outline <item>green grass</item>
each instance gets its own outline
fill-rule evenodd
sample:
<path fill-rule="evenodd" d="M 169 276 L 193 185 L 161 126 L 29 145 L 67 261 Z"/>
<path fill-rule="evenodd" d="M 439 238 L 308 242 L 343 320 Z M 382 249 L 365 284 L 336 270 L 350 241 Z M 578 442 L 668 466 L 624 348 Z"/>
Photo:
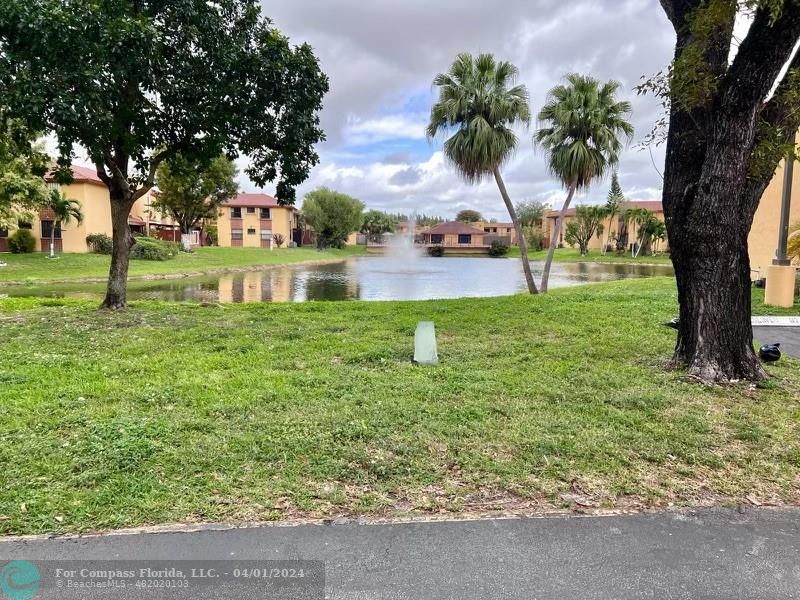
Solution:
<path fill-rule="evenodd" d="M 394 514 L 597 506 L 632 508 L 719 503 L 747 497 L 757 502 L 800 502 L 800 376 L 797 361 L 785 360 L 768 367 L 772 377 L 765 387 L 703 387 L 663 368 L 674 342 L 674 332 L 661 324 L 677 311 L 673 280 L 663 278 L 559 289 L 546 296 L 416 302 L 201 306 L 185 304 L 135 303 L 124 313 L 98 312 L 94 302 L 33 299 L 0 299 L 0 533 L 59 533 L 169 522 L 242 521 L 343 514 Z M 410 364 L 415 323 L 432 318 L 437 326 L 441 366 L 426 369 Z"/>
<path fill-rule="evenodd" d="M 199 274 L 220 270 L 265 266 L 341 258 L 365 254 L 363 247 L 349 247 L 339 250 L 332 249 L 321 252 L 312 248 L 283 249 L 270 251 L 259 248 L 233 248 L 203 247 L 192 253 L 181 253 L 173 259 L 165 261 L 130 260 L 130 277 L 138 277 L 188 273 Z M 110 257 L 96 254 L 62 254 L 58 260 L 51 260 L 41 253 L 18 255 L 6 253 L 0 255 L 0 260 L 8 264 L 0 269 L 0 283 L 39 283 L 47 281 L 65 281 L 79 279 L 105 279 L 108 275 Z"/>
<path fill-rule="evenodd" d="M 582 257 L 578 249 L 568 248 L 557 249 L 554 255 L 554 262 L 597 262 L 620 263 L 645 264 L 666 264 L 670 266 L 671 262 L 669 254 L 661 254 L 650 256 L 642 256 L 634 259 L 630 254 L 620 255 L 613 253 L 601 254 L 599 250 L 592 250 L 585 256 Z M 547 250 L 543 250 L 529 253 L 529 260 L 534 261 L 545 261 L 547 254 Z M 519 257 L 519 251 L 518 247 L 512 247 L 509 251 L 508 257 Z"/>

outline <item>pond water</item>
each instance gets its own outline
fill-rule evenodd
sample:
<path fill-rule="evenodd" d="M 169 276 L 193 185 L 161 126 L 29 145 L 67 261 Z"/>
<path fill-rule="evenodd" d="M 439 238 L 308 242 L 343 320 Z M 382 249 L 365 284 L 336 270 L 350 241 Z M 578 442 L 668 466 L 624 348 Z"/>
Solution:
<path fill-rule="evenodd" d="M 244 272 L 165 280 L 130 281 L 128 299 L 233 303 L 252 302 L 299 302 L 317 300 L 418 300 L 445 298 L 504 296 L 524 291 L 526 287 L 519 259 L 501 259 L 482 257 L 422 257 L 405 259 L 386 257 L 363 257 L 320 265 L 299 265 Z M 671 266 L 582 263 L 555 263 L 551 273 L 551 287 L 560 287 L 630 278 L 674 275 Z M 0 287 L 0 295 L 75 298 L 101 300 L 105 288 L 104 284 L 72 283 L 41 286 L 16 286 Z M 538 282 L 541 273 L 542 263 L 531 263 Z"/>

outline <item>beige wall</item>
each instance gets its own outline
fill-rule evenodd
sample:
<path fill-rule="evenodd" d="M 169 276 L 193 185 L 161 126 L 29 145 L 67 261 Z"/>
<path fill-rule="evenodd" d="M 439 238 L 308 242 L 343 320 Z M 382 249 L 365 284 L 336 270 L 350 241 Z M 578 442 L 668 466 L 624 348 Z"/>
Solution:
<path fill-rule="evenodd" d="M 471 234 L 471 244 L 459 244 L 458 239 L 458 234 L 443 234 L 443 240 L 440 245 L 447 247 L 482 247 L 484 244 L 484 235 L 480 234 Z M 427 242 L 433 244 L 431 234 L 425 233 Z"/>
<path fill-rule="evenodd" d="M 234 221 L 231 216 L 233 208 L 226 206 L 221 209 L 217 220 L 219 245 L 223 247 L 232 247 L 231 231 L 235 222 L 242 230 L 242 242 L 236 246 L 249 247 L 262 247 L 261 238 L 261 230 L 271 230 L 272 237 L 279 232 L 284 238 L 284 248 L 288 245 L 292 238 L 292 231 L 296 223 L 296 210 L 286 207 L 270 207 L 270 220 L 261 221 L 260 216 L 260 209 L 256 207 L 254 213 L 248 213 L 246 207 L 241 208 L 242 218 Z M 253 229 L 256 233 L 248 233 L 248 229 Z"/>
<path fill-rule="evenodd" d="M 109 192 L 105 186 L 86 182 L 77 182 L 72 184 L 58 186 L 66 196 L 79 202 L 83 216 L 83 222 L 78 224 L 73 221 L 66 225 L 62 224 L 61 247 L 63 252 L 78 253 L 84 253 L 88 251 L 86 236 L 95 233 L 101 233 L 112 236 Z M 32 219 L 32 233 L 36 241 L 36 251 L 42 251 L 41 238 L 42 229 L 40 216 L 37 212 Z"/>
<path fill-rule="evenodd" d="M 486 232 L 491 235 L 504 236 L 510 236 L 512 246 L 517 244 L 516 232 L 512 224 L 506 223 L 495 223 L 484 221 L 480 222 L 470 223 L 470 226 L 480 230 L 493 229 L 497 229 L 497 232 Z"/>
<path fill-rule="evenodd" d="M 600 251 L 607 239 L 613 245 L 613 240 L 619 229 L 619 216 L 615 216 L 613 219 L 604 219 L 604 229 L 601 236 L 594 235 L 589 243 L 589 249 Z M 546 242 L 549 243 L 556 220 L 555 216 L 552 212 L 547 214 L 545 220 L 544 234 Z M 639 233 L 637 224 L 632 222 L 628 224 L 628 248 L 630 248 L 630 244 L 637 242 Z M 574 220 L 575 216 L 567 216 L 564 221 L 562 227 L 560 243 L 566 247 L 570 246 L 563 240 L 565 233 L 567 224 Z M 668 251 L 668 243 L 665 239 L 664 241 L 655 241 L 653 244 L 653 251 L 660 252 Z M 659 221 L 664 222 L 665 218 L 663 211 L 653 213 Z"/>
<path fill-rule="evenodd" d="M 763 195 L 755 215 L 748 241 L 752 277 L 755 279 L 766 276 L 766 268 L 771 265 L 776 255 L 777 248 L 784 175 L 784 162 L 781 162 L 772 180 Z M 791 210 L 789 222 L 791 226 L 800 221 L 800 164 L 794 164 Z"/>

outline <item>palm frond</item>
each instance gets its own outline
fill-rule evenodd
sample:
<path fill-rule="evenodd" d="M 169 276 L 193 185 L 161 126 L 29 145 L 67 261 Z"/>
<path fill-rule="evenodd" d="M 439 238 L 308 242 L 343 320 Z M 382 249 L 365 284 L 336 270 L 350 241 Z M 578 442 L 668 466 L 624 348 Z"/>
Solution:
<path fill-rule="evenodd" d="M 623 139 L 629 142 L 634 132 L 632 124 L 628 120 L 632 107 L 628 101 L 617 101 L 616 94 L 622 85 L 613 80 L 602 84 L 594 78 L 570 72 L 565 78 L 566 83 L 557 85 L 549 91 L 546 102 L 538 114 L 539 128 L 534 136 L 534 143 L 546 153 L 549 171 L 567 187 L 574 185 L 579 189 L 588 187 L 594 180 L 604 177 L 608 170 L 618 163 L 623 147 Z"/>
<path fill-rule="evenodd" d="M 432 84 L 439 89 L 438 101 L 432 106 L 426 134 L 429 139 L 442 135 L 448 138 L 444 142 L 444 153 L 446 158 L 467 181 L 474 182 L 488 176 L 511 157 L 518 143 L 513 127 L 517 125 L 529 126 L 531 119 L 528 92 L 526 86 L 516 84 L 518 70 L 513 64 L 503 61 L 499 62 L 490 54 L 481 54 L 475 57 L 469 54 L 459 54 L 447 73 L 438 74 Z"/>

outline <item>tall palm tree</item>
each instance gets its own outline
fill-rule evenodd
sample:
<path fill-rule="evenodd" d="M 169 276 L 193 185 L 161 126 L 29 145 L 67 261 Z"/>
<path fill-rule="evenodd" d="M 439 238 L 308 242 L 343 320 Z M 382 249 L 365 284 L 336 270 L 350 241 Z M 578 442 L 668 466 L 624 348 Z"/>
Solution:
<path fill-rule="evenodd" d="M 543 292 L 547 290 L 550 270 L 555 249 L 562 230 L 565 214 L 576 192 L 589 186 L 594 180 L 603 178 L 609 168 L 617 164 L 622 147 L 621 136 L 631 139 L 633 135 L 633 127 L 627 119 L 631 111 L 630 102 L 616 100 L 616 94 L 620 87 L 619 82 L 611 81 L 602 84 L 592 77 L 576 74 L 568 74 L 566 84 L 559 85 L 550 90 L 547 101 L 537 117 L 541 125 L 534 138 L 535 143 L 543 149 L 547 157 L 548 167 L 552 174 L 559 179 L 567 191 L 567 196 L 554 227 L 540 287 Z"/>
<path fill-rule="evenodd" d="M 81 223 L 84 216 L 82 212 L 80 203 L 76 200 L 67 198 L 64 193 L 54 189 L 51 192 L 47 207 L 53 212 L 54 220 L 51 228 L 50 245 L 50 258 L 55 257 L 55 234 L 56 230 L 62 224 L 67 224 L 74 220 L 77 223 Z"/>
<path fill-rule="evenodd" d="M 440 134 L 451 135 L 444 141 L 444 156 L 467 182 L 476 183 L 486 178 L 494 177 L 515 229 L 528 289 L 531 294 L 536 294 L 537 290 L 528 259 L 527 244 L 520 222 L 499 170 L 510 159 L 516 148 L 518 140 L 512 128 L 517 124 L 530 125 L 531 116 L 526 86 L 514 84 L 519 70 L 508 62 L 498 61 L 490 54 L 480 54 L 476 58 L 466 52 L 458 55 L 448 72 L 437 75 L 432 83 L 439 88 L 439 100 L 432 106 L 427 135 L 430 140 Z"/>

